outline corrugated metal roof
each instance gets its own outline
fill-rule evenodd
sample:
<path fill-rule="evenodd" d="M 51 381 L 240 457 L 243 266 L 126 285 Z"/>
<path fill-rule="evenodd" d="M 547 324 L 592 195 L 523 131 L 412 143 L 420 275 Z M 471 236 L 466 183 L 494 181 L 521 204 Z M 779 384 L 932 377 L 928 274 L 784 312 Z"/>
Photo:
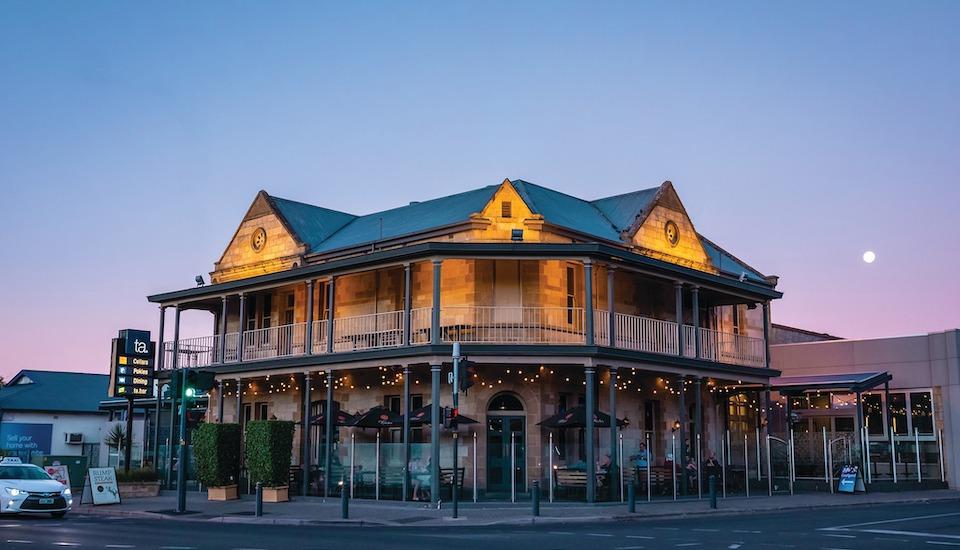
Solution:
<path fill-rule="evenodd" d="M 571 229 L 589 235 L 616 242 L 620 241 L 619 229 L 597 208 L 590 202 L 522 180 L 515 180 L 511 182 L 529 207 L 536 213 L 542 215 L 545 221 L 551 224 Z"/>
<path fill-rule="evenodd" d="M 591 203 L 598 209 L 621 231 L 629 228 L 641 213 L 648 213 L 652 202 L 661 187 L 656 187 L 595 200 Z"/>
<path fill-rule="evenodd" d="M 0 410 L 93 413 L 99 412 L 99 402 L 108 397 L 109 375 L 51 371 L 23 370 L 12 379 L 9 384 L 0 389 Z"/>
<path fill-rule="evenodd" d="M 270 197 L 271 202 L 301 240 L 308 248 L 312 249 L 330 237 L 357 217 L 346 213 L 277 197 Z"/>

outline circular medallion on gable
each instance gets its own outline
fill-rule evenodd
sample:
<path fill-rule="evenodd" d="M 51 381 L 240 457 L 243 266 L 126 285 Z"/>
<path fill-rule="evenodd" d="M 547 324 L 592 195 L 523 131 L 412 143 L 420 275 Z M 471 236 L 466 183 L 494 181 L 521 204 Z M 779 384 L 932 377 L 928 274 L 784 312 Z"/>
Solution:
<path fill-rule="evenodd" d="M 251 239 L 251 246 L 253 250 L 257 252 L 261 251 L 264 247 L 266 243 L 267 237 L 265 229 L 259 226 L 253 233 Z"/>
<path fill-rule="evenodd" d="M 675 246 L 678 244 L 680 236 L 678 227 L 675 222 L 671 221 L 667 221 L 664 227 L 665 235 L 667 240 L 671 246 Z"/>

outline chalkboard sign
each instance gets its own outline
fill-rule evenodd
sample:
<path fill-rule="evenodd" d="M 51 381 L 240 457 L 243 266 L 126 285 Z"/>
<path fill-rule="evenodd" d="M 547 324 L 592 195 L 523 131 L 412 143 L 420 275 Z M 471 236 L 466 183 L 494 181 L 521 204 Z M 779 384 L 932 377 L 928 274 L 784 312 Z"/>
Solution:
<path fill-rule="evenodd" d="M 865 492 L 865 487 L 860 473 L 859 466 L 853 465 L 843 465 L 838 484 L 837 491 L 845 493 Z"/>

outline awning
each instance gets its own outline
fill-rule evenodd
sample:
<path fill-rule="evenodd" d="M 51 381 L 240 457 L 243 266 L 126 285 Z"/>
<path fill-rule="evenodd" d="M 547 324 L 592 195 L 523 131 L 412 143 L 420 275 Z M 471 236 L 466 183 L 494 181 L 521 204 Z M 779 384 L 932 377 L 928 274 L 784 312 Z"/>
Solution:
<path fill-rule="evenodd" d="M 892 380 L 892 375 L 886 372 L 867 372 L 863 373 L 832 374 L 820 375 L 792 376 L 783 376 L 770 379 L 770 388 L 782 394 L 789 395 L 797 395 L 810 392 L 839 390 L 854 393 L 858 393 L 868 391 Z"/>

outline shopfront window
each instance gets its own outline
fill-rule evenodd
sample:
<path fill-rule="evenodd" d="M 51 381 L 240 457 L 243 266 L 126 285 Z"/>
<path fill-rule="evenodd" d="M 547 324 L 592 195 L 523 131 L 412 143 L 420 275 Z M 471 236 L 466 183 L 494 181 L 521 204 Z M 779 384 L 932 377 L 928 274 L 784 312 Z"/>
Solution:
<path fill-rule="evenodd" d="M 909 433 L 909 429 L 907 417 L 906 394 L 902 393 L 890 393 L 890 403 L 889 403 L 894 434 L 899 435 L 905 435 Z"/>
<path fill-rule="evenodd" d="M 878 394 L 863 395 L 863 412 L 869 435 L 877 435 L 881 436 L 885 434 L 882 396 Z"/>
<path fill-rule="evenodd" d="M 912 392 L 910 395 L 910 413 L 913 429 L 917 431 L 921 434 L 932 435 L 934 432 L 931 394 L 928 392 Z"/>

